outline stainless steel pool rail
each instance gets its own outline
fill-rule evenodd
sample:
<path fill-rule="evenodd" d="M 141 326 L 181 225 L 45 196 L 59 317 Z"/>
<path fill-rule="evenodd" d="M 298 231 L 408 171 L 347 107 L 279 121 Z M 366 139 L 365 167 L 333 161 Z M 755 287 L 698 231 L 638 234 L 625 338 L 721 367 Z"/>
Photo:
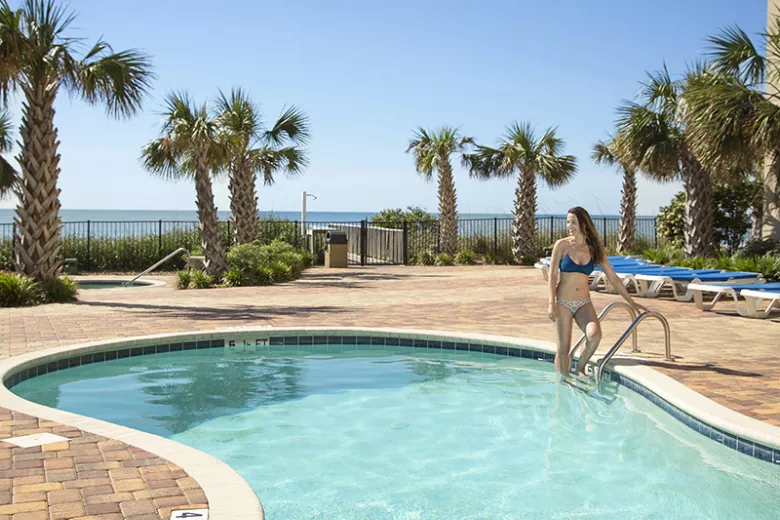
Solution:
<path fill-rule="evenodd" d="M 632 321 L 617 341 L 597 363 L 594 372 L 594 378 L 597 384 L 600 380 L 605 366 L 612 358 L 629 337 L 632 336 L 632 352 L 640 352 L 638 347 L 637 330 L 638 325 L 647 318 L 654 318 L 661 322 L 664 329 L 665 347 L 665 354 L 664 361 L 673 361 L 671 350 L 671 337 L 669 324 L 667 320 L 661 313 L 655 312 L 643 313 L 637 316 L 635 310 L 625 302 L 617 301 L 607 305 L 598 316 L 599 323 L 608 315 L 611 310 L 616 307 L 620 307 L 626 309 L 630 314 Z M 572 358 L 581 345 L 585 344 L 586 336 L 583 334 L 570 350 L 570 358 Z"/>
<path fill-rule="evenodd" d="M 650 312 L 641 314 L 633 320 L 631 324 L 624 332 L 618 340 L 597 363 L 595 369 L 594 378 L 597 385 L 603 373 L 604 368 L 631 334 L 635 334 L 638 325 L 647 318 L 655 318 L 661 322 L 664 328 L 665 346 L 665 354 L 664 361 L 674 361 L 671 352 L 671 345 L 670 328 L 667 320 L 661 313 L 655 312 Z"/>
<path fill-rule="evenodd" d="M 182 247 L 177 249 L 168 255 L 145 270 L 139 274 L 131 280 L 123 284 L 123 287 L 127 287 L 143 276 L 147 274 L 159 266 L 179 253 L 184 252 L 189 255 L 189 252 L 186 248 Z"/>

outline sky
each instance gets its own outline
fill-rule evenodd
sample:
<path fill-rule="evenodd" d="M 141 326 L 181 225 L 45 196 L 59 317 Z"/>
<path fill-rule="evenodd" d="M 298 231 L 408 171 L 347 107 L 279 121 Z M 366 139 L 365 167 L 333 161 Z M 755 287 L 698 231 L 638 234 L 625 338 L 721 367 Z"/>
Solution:
<path fill-rule="evenodd" d="M 68 5 L 78 14 L 71 33 L 92 42 L 101 36 L 117 50 L 137 47 L 151 55 L 156 77 L 141 112 L 128 120 L 114 120 L 102 109 L 62 92 L 57 99 L 55 120 L 61 143 L 61 200 L 63 209 L 100 209 L 195 210 L 195 190 L 191 182 L 172 182 L 152 177 L 138 161 L 143 145 L 160 134 L 162 99 L 171 91 L 185 90 L 201 103 L 213 100 L 220 89 L 242 86 L 260 106 L 265 121 L 271 124 L 285 105 L 297 105 L 309 116 L 312 136 L 308 149 L 310 164 L 304 174 L 293 180 L 280 174 L 275 185 L 258 189 L 260 211 L 299 211 L 302 190 L 317 195 L 307 203 L 308 211 L 378 211 L 384 208 L 419 206 L 435 212 L 438 206 L 435 182 L 426 182 L 415 172 L 413 158 L 405 152 L 414 129 L 452 125 L 481 144 L 495 145 L 510 123 L 528 121 L 541 131 L 553 125 L 565 142 L 565 151 L 578 157 L 578 173 L 570 183 L 554 190 L 538 187 L 538 212 L 559 214 L 578 204 L 595 214 L 618 214 L 622 183 L 618 171 L 591 162 L 591 146 L 614 130 L 615 110 L 622 100 L 635 98 L 646 73 L 666 65 L 677 75 L 706 51 L 705 37 L 735 23 L 755 37 L 766 27 L 766 0 L 656 0 L 652 2 L 561 0 L 396 0 L 310 1 L 190 0 L 74 0 Z M 453 156 L 459 213 L 511 213 L 517 179 L 483 181 L 470 178 Z M 639 179 L 638 213 L 653 215 L 682 187 L 679 183 L 661 184 Z M 226 181 L 215 183 L 215 201 L 220 210 L 230 209 Z M 16 127 L 21 119 L 21 99 L 15 98 L 8 109 Z M 0 208 L 12 208 L 16 201 L 5 199 Z"/>

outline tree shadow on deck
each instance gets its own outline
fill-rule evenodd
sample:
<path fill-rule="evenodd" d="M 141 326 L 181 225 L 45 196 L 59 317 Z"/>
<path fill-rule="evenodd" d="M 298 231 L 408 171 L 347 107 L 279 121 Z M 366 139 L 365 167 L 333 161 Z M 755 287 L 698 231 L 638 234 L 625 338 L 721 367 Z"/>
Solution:
<path fill-rule="evenodd" d="M 342 313 L 346 310 L 338 307 L 322 306 L 310 306 L 258 307 L 250 305 L 234 305 L 222 307 L 205 307 L 160 305 L 150 304 L 91 301 L 78 301 L 73 304 L 91 307 L 98 307 L 128 310 L 130 315 L 148 318 L 153 317 L 169 319 L 183 319 L 213 321 L 262 321 L 277 318 L 305 318 L 317 315 Z"/>

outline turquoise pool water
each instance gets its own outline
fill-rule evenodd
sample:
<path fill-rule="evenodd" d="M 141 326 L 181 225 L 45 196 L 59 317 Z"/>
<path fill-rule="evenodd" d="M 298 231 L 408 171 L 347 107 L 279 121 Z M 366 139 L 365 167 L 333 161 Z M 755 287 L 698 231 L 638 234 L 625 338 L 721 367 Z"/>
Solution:
<path fill-rule="evenodd" d="M 556 382 L 553 365 L 525 359 L 456 351 L 429 351 L 417 348 L 325 345 L 272 347 L 262 353 L 236 355 L 221 349 L 193 350 L 128 358 L 67 369 L 24 381 L 12 390 L 28 400 L 166 436 L 214 455 L 231 465 L 251 484 L 262 501 L 269 520 L 378 520 L 655 519 L 777 519 L 780 508 L 780 467 L 753 459 L 698 435 L 638 395 L 624 388 L 610 387 L 611 399 L 597 398 Z"/>

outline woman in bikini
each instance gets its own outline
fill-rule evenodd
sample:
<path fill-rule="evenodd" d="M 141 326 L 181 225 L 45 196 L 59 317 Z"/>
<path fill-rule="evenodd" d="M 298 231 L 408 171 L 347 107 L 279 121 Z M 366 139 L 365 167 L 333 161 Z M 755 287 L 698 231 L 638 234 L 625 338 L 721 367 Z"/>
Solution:
<path fill-rule="evenodd" d="M 567 228 L 570 236 L 556 242 L 553 249 L 549 275 L 549 303 L 548 318 L 557 324 L 558 342 L 555 363 L 558 372 L 565 375 L 570 372 L 570 363 L 569 355 L 571 347 L 572 328 L 574 320 L 586 336 L 586 345 L 579 358 L 576 369 L 577 375 L 586 376 L 585 367 L 599 345 L 601 338 L 601 327 L 594 307 L 589 297 L 588 277 L 598 265 L 611 284 L 637 312 L 648 312 L 647 308 L 634 302 L 622 282 L 618 279 L 609 263 L 592 221 L 587 211 L 580 207 L 574 207 L 567 213 Z"/>

